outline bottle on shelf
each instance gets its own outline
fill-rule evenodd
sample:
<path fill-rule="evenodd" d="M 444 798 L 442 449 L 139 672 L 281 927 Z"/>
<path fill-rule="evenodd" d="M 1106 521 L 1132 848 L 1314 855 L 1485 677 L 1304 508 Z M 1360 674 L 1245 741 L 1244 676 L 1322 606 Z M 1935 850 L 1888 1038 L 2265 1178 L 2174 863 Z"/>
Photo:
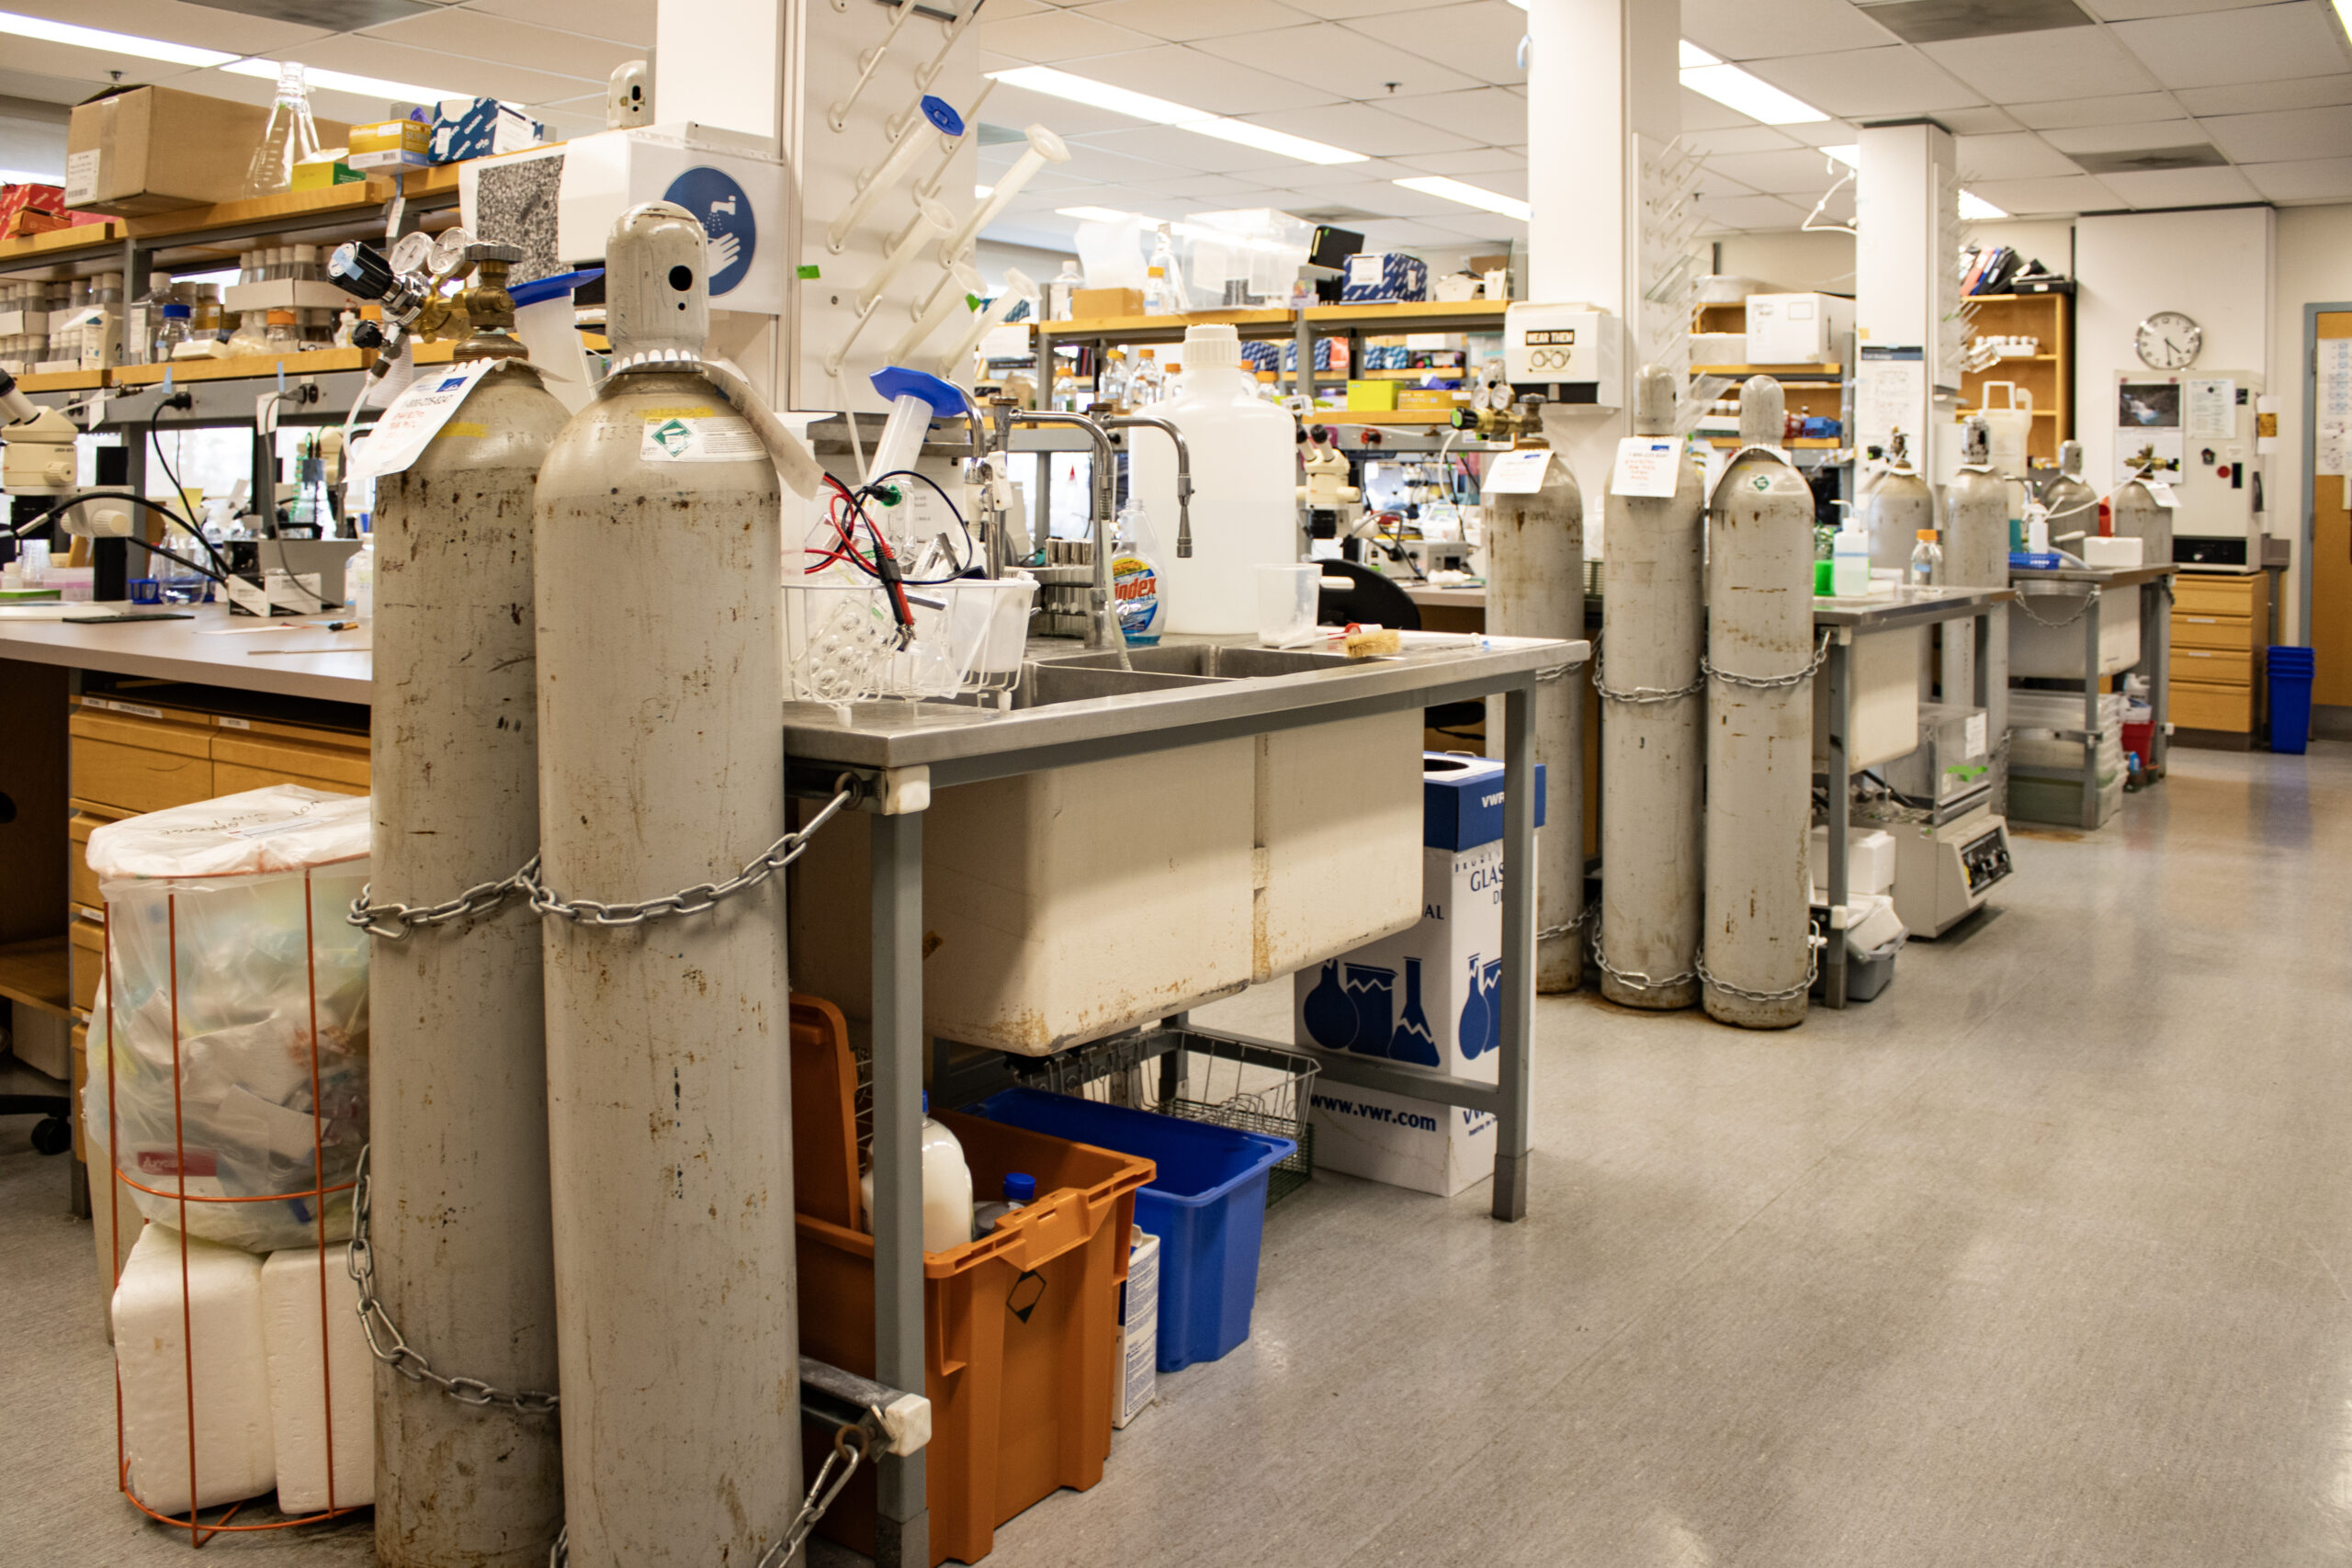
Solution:
<path fill-rule="evenodd" d="M 1917 588 L 1940 585 L 1944 559 L 1938 542 L 1938 530 L 1929 528 L 1917 530 L 1917 540 L 1906 572 L 1906 583 Z"/>
<path fill-rule="evenodd" d="M 179 346 L 191 341 L 192 332 L 190 325 L 191 307 L 181 303 L 165 303 L 161 308 L 160 323 L 154 336 L 151 362 L 163 363 L 172 359 Z"/>
<path fill-rule="evenodd" d="M 1147 314 L 1182 314 L 1188 307 L 1181 272 L 1174 252 L 1171 231 L 1167 224 L 1159 226 L 1153 250 L 1148 267 L 1145 309 Z"/>
<path fill-rule="evenodd" d="M 1838 598 L 1855 598 L 1866 596 L 1870 589 L 1870 536 L 1868 531 L 1851 519 L 1849 514 L 1845 525 L 1837 530 L 1832 544 L 1832 593 Z"/>
<path fill-rule="evenodd" d="M 316 159 L 321 149 L 308 98 L 303 66 L 291 62 L 281 63 L 269 119 L 250 161 L 243 195 L 251 198 L 288 189 L 295 164 Z"/>
<path fill-rule="evenodd" d="M 1131 409 L 1140 410 L 1160 401 L 1166 394 L 1165 376 L 1153 348 L 1147 347 L 1138 350 L 1138 357 L 1128 384 L 1126 402 Z"/>
<path fill-rule="evenodd" d="M 1071 319 L 1074 311 L 1074 293 L 1083 287 L 1084 279 L 1074 259 L 1066 259 L 1059 273 L 1046 283 L 1045 319 L 1052 321 Z"/>
<path fill-rule="evenodd" d="M 287 353 L 298 352 L 305 346 L 296 318 L 296 312 L 289 309 L 273 309 L 266 311 L 266 338 L 267 352 Z"/>

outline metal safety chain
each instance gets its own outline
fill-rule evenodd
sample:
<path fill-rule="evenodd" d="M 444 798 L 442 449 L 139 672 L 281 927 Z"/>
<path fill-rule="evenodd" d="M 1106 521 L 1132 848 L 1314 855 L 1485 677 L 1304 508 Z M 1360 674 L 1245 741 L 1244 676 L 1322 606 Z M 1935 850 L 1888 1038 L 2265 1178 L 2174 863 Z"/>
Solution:
<path fill-rule="evenodd" d="M 1791 1000 L 1807 994 L 1819 976 L 1820 951 L 1824 942 L 1818 923 L 1808 920 L 1808 968 L 1805 980 L 1792 987 L 1768 992 L 1752 990 L 1724 982 L 1711 973 L 1704 964 L 1703 947 L 1693 956 L 1693 974 L 1707 987 L 1725 996 L 1752 1002 L 1764 1003 Z"/>
<path fill-rule="evenodd" d="M 368 1146 L 363 1145 L 355 1179 L 353 1232 L 347 1246 L 346 1269 L 356 1288 L 358 1314 L 372 1355 L 411 1382 L 428 1383 L 459 1404 L 481 1408 L 500 1404 L 526 1415 L 552 1414 L 560 1405 L 557 1393 L 501 1389 L 475 1378 L 448 1376 L 435 1370 L 423 1354 L 408 1345 L 377 1296 L 370 1234 L 371 1194 Z"/>
<path fill-rule="evenodd" d="M 1685 686 L 1674 689 L 1640 687 L 1619 690 L 1606 685 L 1601 657 L 1602 637 L 1595 637 L 1591 658 L 1592 682 L 1596 691 L 1605 700 L 1626 705 L 1647 705 L 1663 704 L 1698 694 L 1704 689 L 1707 678 L 1702 659 L 1700 674 Z"/>
<path fill-rule="evenodd" d="M 786 832 L 725 882 L 695 884 L 674 893 L 632 903 L 607 903 L 591 899 L 564 899 L 540 882 L 537 857 L 515 874 L 534 910 L 582 924 L 603 927 L 628 927 L 657 919 L 706 912 L 725 899 L 762 885 L 804 852 L 810 839 L 860 795 L 861 786 L 851 774 L 836 780 L 836 793 L 804 828 Z"/>
<path fill-rule="evenodd" d="M 1702 656 L 1701 663 L 1702 676 L 1752 689 L 1773 690 L 1797 686 L 1811 679 L 1825 661 L 1834 633 L 1824 631 L 1813 659 L 1800 671 L 1778 676 L 1754 677 L 1719 670 Z"/>
<path fill-rule="evenodd" d="M 365 884 L 345 915 L 346 923 L 395 942 L 405 939 L 414 928 L 446 923 L 488 913 L 501 906 L 508 897 L 526 888 L 526 879 L 536 879 L 539 859 L 535 855 L 522 869 L 502 879 L 476 885 L 452 898 L 434 905 L 377 904 L 371 902 L 372 883 Z"/>
<path fill-rule="evenodd" d="M 1585 906 L 1574 920 L 1563 924 L 1538 929 L 1534 940 L 1539 943 L 1573 936 L 1585 926 L 1597 921 L 1600 917 L 1600 905 L 1596 901 Z"/>
<path fill-rule="evenodd" d="M 1534 683 L 1551 683 L 1566 679 L 1578 665 L 1572 662 L 1539 670 L 1533 672 L 1532 679 Z"/>
<path fill-rule="evenodd" d="M 2071 615 L 2063 620 L 2052 620 L 2038 614 L 2030 607 L 2031 595 L 2019 593 L 2014 603 L 2028 619 L 2048 629 L 2060 629 L 2080 623 L 2102 595 L 2101 584 L 2089 584 L 2081 604 Z"/>
<path fill-rule="evenodd" d="M 834 1433 L 832 1448 L 811 1485 L 796 1517 L 782 1538 L 760 1555 L 752 1568 L 777 1568 L 797 1551 L 829 1507 L 839 1496 L 874 1444 L 880 1421 L 880 1412 L 871 1410 L 859 1425 L 840 1427 Z M 559 1534 L 548 1553 L 549 1568 L 563 1568 L 568 1562 L 568 1524 Z"/>
<path fill-rule="evenodd" d="M 1621 970 L 1607 960 L 1603 951 L 1600 924 L 1596 922 L 1590 942 L 1590 955 L 1593 963 L 1604 976 L 1630 988 L 1640 990 L 1662 990 L 1681 985 L 1700 976 L 1700 971 L 1695 967 L 1669 976 L 1653 978 L 1644 972 Z"/>

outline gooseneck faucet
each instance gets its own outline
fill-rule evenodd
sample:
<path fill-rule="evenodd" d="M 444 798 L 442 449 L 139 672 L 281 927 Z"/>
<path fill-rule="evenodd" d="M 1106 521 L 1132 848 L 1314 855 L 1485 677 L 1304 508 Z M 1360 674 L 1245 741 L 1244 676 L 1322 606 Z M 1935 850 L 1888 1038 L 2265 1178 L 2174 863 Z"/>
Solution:
<path fill-rule="evenodd" d="M 1105 431 L 1131 427 L 1148 427 L 1164 432 L 1173 443 L 1176 456 L 1176 483 L 1179 520 L 1175 547 L 1176 558 L 1190 559 L 1193 555 L 1193 541 L 1188 507 L 1193 491 L 1190 473 L 1188 445 L 1180 429 L 1170 421 L 1153 416 L 1131 415 L 1105 419 L 1101 422 Z"/>

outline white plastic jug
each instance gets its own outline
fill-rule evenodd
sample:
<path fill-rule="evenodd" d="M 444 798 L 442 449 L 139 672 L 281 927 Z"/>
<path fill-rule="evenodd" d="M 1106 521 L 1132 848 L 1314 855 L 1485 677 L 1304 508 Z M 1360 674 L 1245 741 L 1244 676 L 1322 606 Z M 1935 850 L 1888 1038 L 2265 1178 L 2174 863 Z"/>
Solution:
<path fill-rule="evenodd" d="M 971 1242 L 974 1212 L 973 1179 L 960 1144 L 952 1132 L 928 1117 L 928 1094 L 925 1090 L 920 1145 L 923 1200 L 923 1247 L 926 1252 L 944 1252 Z M 875 1192 L 873 1171 L 869 1168 L 861 1175 L 860 1185 L 867 1228 L 871 1231 Z"/>
<path fill-rule="evenodd" d="M 1259 398 L 1254 374 L 1243 368 L 1237 333 L 1229 324 L 1188 326 L 1182 355 L 1184 370 L 1179 392 L 1152 411 L 1178 426 L 1187 440 L 1193 489 L 1191 506 L 1192 556 L 1180 558 L 1173 546 L 1178 512 L 1173 444 L 1147 428 L 1129 433 L 1133 489 L 1160 529 L 1164 546 L 1159 560 L 1168 585 L 1170 631 L 1227 635 L 1257 629 L 1257 566 L 1293 563 L 1297 558 L 1295 426 L 1290 414 Z"/>
<path fill-rule="evenodd" d="M 2028 451 L 2033 416 L 2031 391 L 2009 382 L 1986 382 L 1982 386 L 1980 412 L 1987 426 L 1991 464 L 1996 472 L 2006 477 L 2022 477 L 2028 470 Z M 1995 392 L 2003 394 L 1996 403 Z"/>

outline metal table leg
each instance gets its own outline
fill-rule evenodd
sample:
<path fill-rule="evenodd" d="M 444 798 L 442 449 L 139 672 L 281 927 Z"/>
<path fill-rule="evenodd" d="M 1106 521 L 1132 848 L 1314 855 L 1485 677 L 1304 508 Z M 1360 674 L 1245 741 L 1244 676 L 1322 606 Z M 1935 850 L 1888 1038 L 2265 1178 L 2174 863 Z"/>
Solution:
<path fill-rule="evenodd" d="M 1842 914 L 1849 896 L 1849 830 L 1850 817 L 1850 777 L 1849 766 L 1852 694 L 1849 631 L 1834 633 L 1823 671 L 1829 683 L 1830 732 L 1826 738 L 1828 814 L 1826 854 L 1828 885 L 1825 897 L 1830 911 L 1830 926 L 1820 965 L 1824 980 L 1824 1002 L 1833 1010 L 1847 1006 L 1848 958 Z"/>
<path fill-rule="evenodd" d="M 2087 831 L 2098 827 L 2098 773 L 2100 694 L 2100 595 L 2095 589 L 2087 594 L 2083 618 L 2086 644 L 2084 687 L 2086 739 L 2083 743 L 2081 824 Z"/>
<path fill-rule="evenodd" d="M 2170 638 L 2170 580 L 2161 578 L 2142 585 L 2142 668 L 2148 681 L 2152 724 L 2149 757 L 2144 761 L 2152 779 L 2162 777 L 2168 754 L 2168 696 Z"/>
<path fill-rule="evenodd" d="M 1532 1007 L 1534 1000 L 1534 834 L 1535 773 L 1532 691 L 1521 685 L 1505 696 L 1502 948 L 1506 955 L 1500 1017 L 1498 1127 L 1491 1212 L 1498 1220 L 1517 1221 L 1525 1215 L 1527 1204 Z M 1552 831 L 1581 832 L 1580 823 L 1554 824 Z"/>
<path fill-rule="evenodd" d="M 922 814 L 909 813 L 871 818 L 873 1070 L 876 1382 L 910 1391 L 925 1390 L 922 1205 L 920 1157 L 923 1059 L 922 978 Z M 876 1568 L 929 1568 L 925 1453 L 904 1458 L 882 1457 L 877 1465 Z"/>

